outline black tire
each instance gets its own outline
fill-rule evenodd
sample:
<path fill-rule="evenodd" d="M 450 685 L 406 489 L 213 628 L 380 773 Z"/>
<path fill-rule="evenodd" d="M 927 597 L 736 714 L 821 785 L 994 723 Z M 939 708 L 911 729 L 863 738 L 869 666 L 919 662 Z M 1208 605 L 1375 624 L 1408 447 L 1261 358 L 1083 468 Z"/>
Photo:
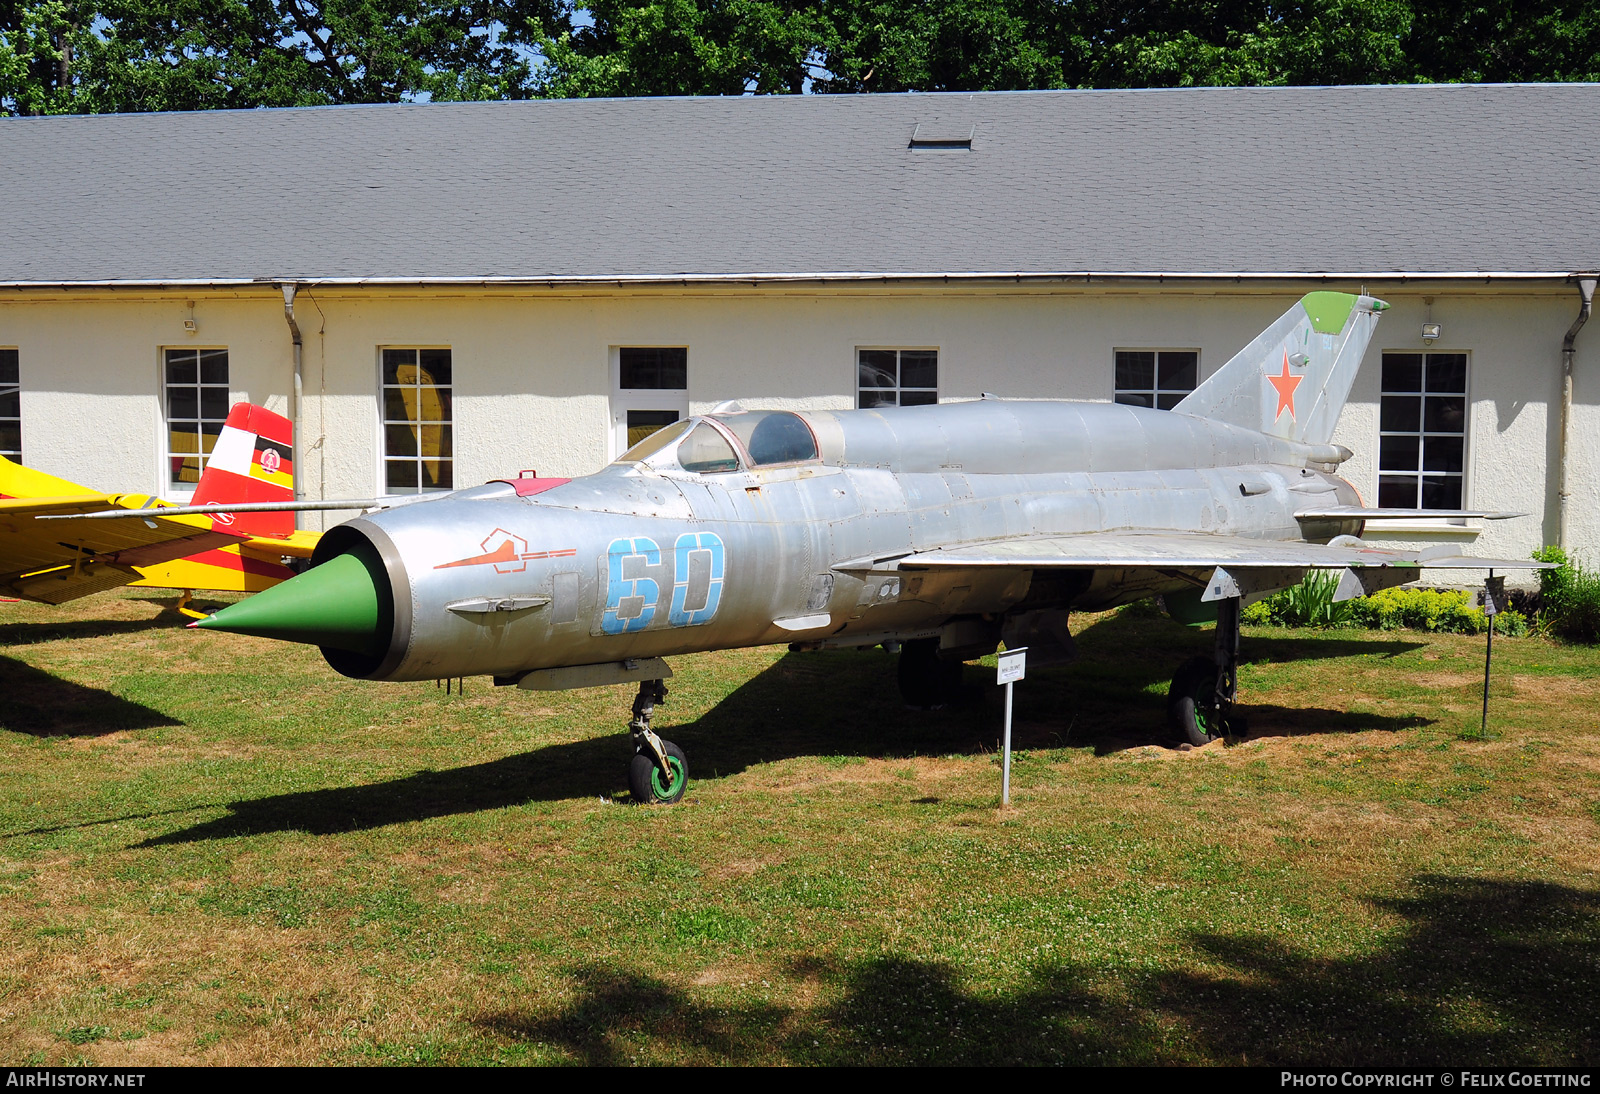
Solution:
<path fill-rule="evenodd" d="M 897 679 L 901 696 L 909 706 L 920 709 L 936 709 L 952 704 L 959 696 L 964 667 L 962 662 L 941 660 L 938 655 L 939 638 L 909 640 L 902 645 L 897 668 Z"/>
<path fill-rule="evenodd" d="M 1210 657 L 1200 656 L 1185 662 L 1176 672 L 1169 687 L 1167 706 L 1169 724 L 1180 741 L 1196 746 L 1203 745 L 1225 734 L 1215 702 L 1216 663 Z"/>
<path fill-rule="evenodd" d="M 687 786 L 688 770 L 685 754 L 675 743 L 663 740 L 662 744 L 669 764 L 669 773 L 662 773 L 659 763 L 648 746 L 637 751 L 630 761 L 628 773 L 629 788 L 634 801 L 641 804 L 674 804 L 682 798 Z"/>

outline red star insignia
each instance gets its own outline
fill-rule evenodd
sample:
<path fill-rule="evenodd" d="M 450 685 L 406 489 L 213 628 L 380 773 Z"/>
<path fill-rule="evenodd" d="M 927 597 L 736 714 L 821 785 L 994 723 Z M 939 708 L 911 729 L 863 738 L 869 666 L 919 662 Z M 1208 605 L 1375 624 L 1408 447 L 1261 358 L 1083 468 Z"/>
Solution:
<path fill-rule="evenodd" d="M 1286 408 L 1291 413 L 1291 419 L 1295 418 L 1294 391 L 1304 378 L 1290 375 L 1287 352 L 1285 351 L 1282 373 L 1276 376 L 1267 373 L 1266 379 L 1276 388 L 1278 395 L 1278 403 L 1274 418 L 1275 422 Z"/>

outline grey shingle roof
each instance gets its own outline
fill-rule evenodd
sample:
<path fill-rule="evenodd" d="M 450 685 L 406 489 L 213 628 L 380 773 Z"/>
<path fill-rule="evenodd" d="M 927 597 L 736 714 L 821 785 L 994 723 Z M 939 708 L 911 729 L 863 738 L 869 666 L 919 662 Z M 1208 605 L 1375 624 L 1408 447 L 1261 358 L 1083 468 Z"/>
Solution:
<path fill-rule="evenodd" d="M 1600 84 L 1167 90 L 930 95 L 539 101 L 0 120 L 0 282 L 286 278 L 757 277 L 761 275 L 1098 272 L 1247 273 L 1523 271 L 1553 273 L 1600 266 Z M 917 124 L 942 131 L 974 127 L 971 151 L 907 149 Z"/>

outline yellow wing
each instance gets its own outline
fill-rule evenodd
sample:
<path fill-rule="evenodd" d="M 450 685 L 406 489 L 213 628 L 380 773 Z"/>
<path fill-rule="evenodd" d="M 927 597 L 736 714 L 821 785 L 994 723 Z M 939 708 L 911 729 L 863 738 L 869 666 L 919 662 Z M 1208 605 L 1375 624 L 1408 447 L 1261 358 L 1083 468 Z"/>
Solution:
<path fill-rule="evenodd" d="M 214 529 L 212 519 L 201 516 L 162 517 L 159 512 L 160 501 L 145 495 L 77 493 L 72 495 L 47 497 L 12 497 L 0 500 L 0 590 L 27 599 L 54 604 L 139 580 L 139 568 L 156 566 L 191 555 L 241 543 L 246 538 Z M 36 520 L 38 516 L 86 513 L 116 508 L 149 509 L 148 517 L 120 521 L 76 522 Z"/>

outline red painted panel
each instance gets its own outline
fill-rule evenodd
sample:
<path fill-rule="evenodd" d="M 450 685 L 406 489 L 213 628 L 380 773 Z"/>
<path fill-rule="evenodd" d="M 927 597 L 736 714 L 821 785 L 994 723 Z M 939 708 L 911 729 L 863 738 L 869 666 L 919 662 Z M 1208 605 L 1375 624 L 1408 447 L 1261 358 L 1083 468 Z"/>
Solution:
<path fill-rule="evenodd" d="M 571 478 L 541 478 L 530 477 L 513 479 L 493 480 L 507 483 L 513 486 L 518 496 L 529 496 L 538 494 L 570 482 Z"/>

